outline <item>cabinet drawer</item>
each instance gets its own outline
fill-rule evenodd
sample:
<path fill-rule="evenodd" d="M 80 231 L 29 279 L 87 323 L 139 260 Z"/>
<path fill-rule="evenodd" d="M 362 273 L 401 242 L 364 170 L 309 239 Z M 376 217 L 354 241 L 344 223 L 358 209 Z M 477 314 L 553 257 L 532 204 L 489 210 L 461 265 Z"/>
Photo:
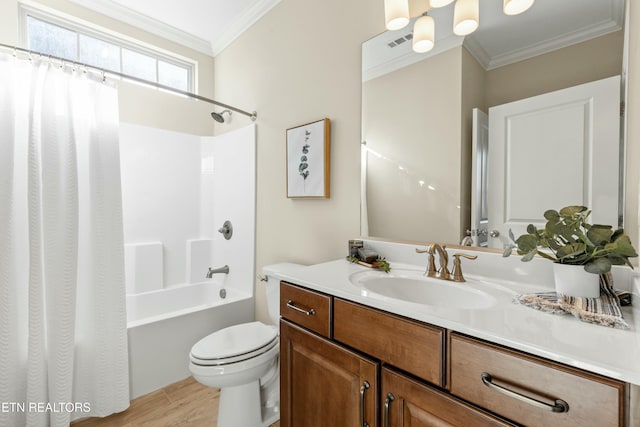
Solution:
<path fill-rule="evenodd" d="M 334 339 L 356 349 L 379 359 L 384 362 L 411 373 L 434 384 L 442 386 L 443 382 L 442 353 L 444 338 L 444 330 L 354 303 L 336 298 L 334 302 Z"/>
<path fill-rule="evenodd" d="M 451 393 L 521 424 L 529 426 L 586 426 L 611 427 L 624 425 L 624 408 L 625 384 L 619 382 L 515 351 L 509 350 L 456 334 L 451 334 L 450 343 L 449 385 Z M 554 403 L 560 411 L 559 399 L 567 403 L 568 411 L 553 412 Z"/>
<path fill-rule="evenodd" d="M 317 292 L 284 282 L 280 283 L 280 316 L 289 320 L 326 337 L 330 337 L 331 313 L 331 297 Z"/>

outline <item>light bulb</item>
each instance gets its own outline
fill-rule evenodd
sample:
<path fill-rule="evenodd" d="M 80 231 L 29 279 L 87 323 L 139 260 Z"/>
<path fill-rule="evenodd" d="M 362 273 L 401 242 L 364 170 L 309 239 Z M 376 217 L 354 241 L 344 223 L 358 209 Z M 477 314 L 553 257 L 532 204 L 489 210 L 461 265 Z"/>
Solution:
<path fill-rule="evenodd" d="M 430 16 L 425 15 L 416 20 L 413 31 L 412 47 L 414 52 L 419 53 L 427 52 L 434 47 L 435 29 L 435 20 Z"/>
<path fill-rule="evenodd" d="M 431 7 L 436 8 L 443 7 L 448 5 L 454 0 L 431 0 L 430 3 Z"/>
<path fill-rule="evenodd" d="M 503 0 L 503 10 L 505 14 L 510 15 L 516 15 L 521 13 L 529 9 L 533 4 L 535 0 Z"/>
<path fill-rule="evenodd" d="M 386 28 L 391 31 L 403 28 L 408 24 L 410 19 L 409 12 L 409 5 L 408 0 L 384 0 L 385 12 L 385 16 Z"/>
<path fill-rule="evenodd" d="M 456 35 L 463 36 L 470 34 L 478 28 L 479 24 L 479 0 L 457 0 L 454 10 L 454 32 Z"/>

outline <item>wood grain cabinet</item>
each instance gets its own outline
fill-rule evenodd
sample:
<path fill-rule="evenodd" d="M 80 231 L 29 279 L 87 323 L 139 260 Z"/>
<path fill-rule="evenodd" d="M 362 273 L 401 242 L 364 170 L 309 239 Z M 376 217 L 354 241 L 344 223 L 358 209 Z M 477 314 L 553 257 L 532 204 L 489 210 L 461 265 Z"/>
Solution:
<path fill-rule="evenodd" d="M 378 364 L 366 358 L 301 328 L 285 320 L 281 320 L 280 328 L 281 386 L 281 427 L 330 427 L 378 426 Z"/>
<path fill-rule="evenodd" d="M 582 427 L 587 426 L 616 427 L 625 425 L 625 405 L 626 387 L 624 383 L 502 347 L 457 334 L 451 333 L 450 340 L 449 386 L 451 393 L 482 407 L 527 426 Z"/>
<path fill-rule="evenodd" d="M 383 368 L 381 385 L 383 404 L 383 413 L 382 418 L 384 427 L 430 427 L 453 426 L 485 427 L 510 426 L 514 425 L 472 407 L 445 393 L 388 368 Z"/>
<path fill-rule="evenodd" d="M 446 331 L 442 328 L 431 326 L 347 301 L 335 297 L 334 304 L 334 331 L 333 338 L 337 341 L 370 355 L 388 364 L 409 372 L 418 377 L 433 384 L 440 386 L 444 386 L 443 352 Z"/>
<path fill-rule="evenodd" d="M 332 309 L 332 297 L 327 295 L 304 288 L 283 282 L 281 282 L 280 289 L 280 312 L 281 316 L 294 322 L 325 337 L 329 337 L 331 331 Z"/>
<path fill-rule="evenodd" d="M 626 425 L 628 406 L 628 384 L 460 334 L 291 284 L 281 282 L 280 358 L 281 368 L 281 427 L 407 427 L 483 427 L 487 426 L 572 427 L 621 427 Z"/>

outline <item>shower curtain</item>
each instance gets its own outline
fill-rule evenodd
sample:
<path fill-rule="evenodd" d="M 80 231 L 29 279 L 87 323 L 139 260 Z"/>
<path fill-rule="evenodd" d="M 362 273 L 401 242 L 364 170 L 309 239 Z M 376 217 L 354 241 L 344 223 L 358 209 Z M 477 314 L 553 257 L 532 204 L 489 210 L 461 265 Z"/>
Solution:
<path fill-rule="evenodd" d="M 44 61 L 28 60 L 0 54 L 0 426 L 65 426 L 74 419 L 123 411 L 129 404 L 122 214 L 119 161 L 117 90 L 92 74 Z"/>

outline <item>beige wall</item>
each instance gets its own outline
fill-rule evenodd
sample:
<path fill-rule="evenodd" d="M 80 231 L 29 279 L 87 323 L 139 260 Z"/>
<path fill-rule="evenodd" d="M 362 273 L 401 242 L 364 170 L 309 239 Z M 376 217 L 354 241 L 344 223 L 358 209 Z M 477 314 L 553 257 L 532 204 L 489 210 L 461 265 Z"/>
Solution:
<path fill-rule="evenodd" d="M 621 74 L 622 57 L 624 36 L 623 31 L 613 33 L 526 60 L 498 68 L 487 72 L 486 82 L 487 100 L 487 107 L 494 106 L 548 92 L 612 76 Z"/>
<path fill-rule="evenodd" d="M 215 81 L 216 96 L 225 102 L 247 109 L 256 109 L 258 113 L 257 144 L 258 167 L 257 174 L 257 273 L 266 264 L 285 261 L 315 263 L 346 256 L 348 239 L 359 236 L 360 147 L 361 42 L 383 31 L 383 1 L 357 0 L 346 1 L 283 0 L 217 57 Z M 287 128 L 313 121 L 327 116 L 332 121 L 331 144 L 331 198 L 327 200 L 287 200 L 285 190 L 285 132 Z M 257 282 L 257 319 L 267 320 L 263 283 Z M 225 130 L 247 124 L 245 119 L 236 120 Z"/>
<path fill-rule="evenodd" d="M 461 178 L 461 128 L 461 55 L 463 48 L 459 47 L 363 83 L 362 108 L 363 137 L 368 148 L 383 156 L 368 155 L 367 197 L 369 235 L 404 240 L 454 242 L 459 240 L 460 230 Z"/>
<path fill-rule="evenodd" d="M 121 81 L 119 85 L 120 114 L 121 120 L 132 123 L 201 135 L 209 135 L 213 134 L 214 124 L 209 114 L 214 106 L 210 104 L 142 87 L 138 85 Z M 213 80 L 214 59 L 211 57 L 150 34 L 133 27 L 88 10 L 66 0 L 40 0 L 39 3 L 45 6 L 161 48 L 171 51 L 198 62 L 198 88 L 201 95 L 212 98 L 214 85 Z M 0 43 L 17 45 L 19 40 L 18 27 L 18 0 L 1 0 L 0 5 Z"/>

